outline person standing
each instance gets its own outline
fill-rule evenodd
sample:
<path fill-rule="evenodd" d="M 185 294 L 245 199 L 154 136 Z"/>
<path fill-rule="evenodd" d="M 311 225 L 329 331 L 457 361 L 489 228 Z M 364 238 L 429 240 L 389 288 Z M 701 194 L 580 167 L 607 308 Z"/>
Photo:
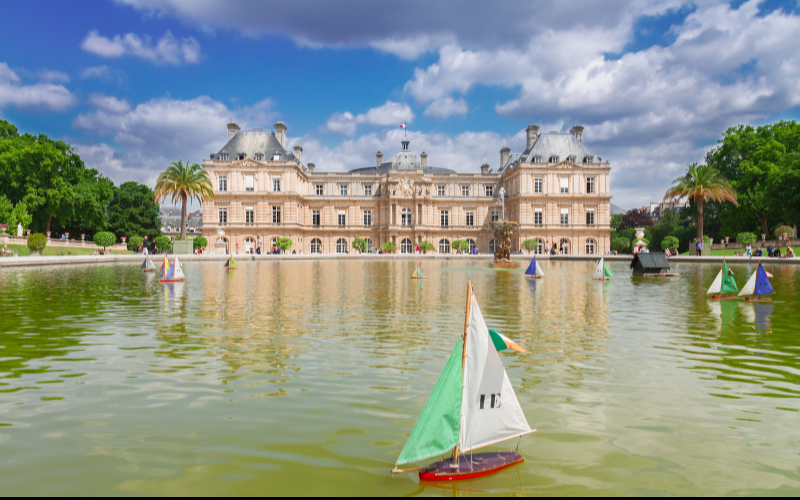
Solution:
<path fill-rule="evenodd" d="M 703 241 L 701 240 L 696 240 L 696 246 L 697 256 L 701 256 L 702 255 L 703 245 Z"/>
<path fill-rule="evenodd" d="M 752 248 L 751 244 L 747 243 L 749 244 L 746 247 L 746 253 L 747 257 L 752 257 Z"/>

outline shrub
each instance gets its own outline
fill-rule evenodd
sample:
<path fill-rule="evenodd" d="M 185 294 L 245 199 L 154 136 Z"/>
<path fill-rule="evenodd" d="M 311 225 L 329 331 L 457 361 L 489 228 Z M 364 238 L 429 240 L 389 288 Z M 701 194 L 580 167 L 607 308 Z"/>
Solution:
<path fill-rule="evenodd" d="M 35 233 L 28 236 L 27 241 L 27 245 L 30 251 L 43 251 L 47 244 L 47 237 L 43 234 L 39 233 Z"/>
<path fill-rule="evenodd" d="M 367 244 L 365 239 L 358 237 L 353 240 L 352 244 L 352 248 L 355 250 L 359 251 L 361 253 L 365 253 L 367 249 Z"/>
<path fill-rule="evenodd" d="M 381 248 L 384 253 L 393 253 L 397 250 L 397 246 L 393 242 L 389 241 L 382 245 Z"/>
<path fill-rule="evenodd" d="M 742 232 L 737 235 L 736 240 L 737 243 L 748 245 L 749 244 L 751 245 L 757 243 L 757 238 L 755 234 L 751 232 Z"/>
<path fill-rule="evenodd" d="M 430 251 L 434 251 L 435 248 L 434 245 L 426 240 L 424 240 L 419 244 L 420 250 L 423 254 L 425 254 Z"/>
<path fill-rule="evenodd" d="M 668 248 L 672 248 L 677 249 L 679 245 L 679 239 L 674 236 L 667 236 L 662 239 L 661 245 L 661 249 L 664 250 Z"/>
<path fill-rule="evenodd" d="M 786 233 L 789 239 L 794 237 L 794 231 L 792 227 L 784 225 L 782 225 L 775 228 L 774 233 L 777 238 L 781 238 L 784 233 Z"/>
<path fill-rule="evenodd" d="M 537 239 L 527 239 L 523 241 L 522 246 L 523 249 L 530 253 L 536 250 L 538 246 L 538 242 L 539 243 Z"/>
<path fill-rule="evenodd" d="M 105 252 L 106 248 L 110 246 L 113 246 L 116 241 L 116 237 L 113 233 L 109 232 L 99 232 L 94 235 L 94 243 L 98 246 L 103 247 L 103 251 Z"/>
<path fill-rule="evenodd" d="M 451 245 L 452 249 L 457 252 L 459 251 L 464 252 L 468 252 L 469 250 L 469 242 L 466 240 L 454 240 Z"/>
<path fill-rule="evenodd" d="M 205 249 L 208 245 L 208 241 L 205 237 L 201 236 L 198 236 L 194 238 L 193 243 L 193 249 L 197 250 L 200 249 Z"/>
<path fill-rule="evenodd" d="M 293 244 L 293 243 L 291 239 L 286 237 L 282 237 L 277 240 L 276 245 L 284 253 L 290 249 Z"/>
<path fill-rule="evenodd" d="M 165 236 L 160 236 L 155 238 L 154 242 L 159 251 L 163 251 L 164 252 L 168 251 L 172 249 L 172 241 L 169 237 Z"/>
<path fill-rule="evenodd" d="M 131 236 L 127 241 L 127 246 L 128 250 L 136 252 L 141 248 L 144 241 L 142 237 L 138 236 Z"/>
<path fill-rule="evenodd" d="M 27 205 L 23 202 L 19 202 L 14 208 L 11 214 L 11 219 L 10 224 L 13 229 L 10 233 L 15 234 L 19 225 L 24 229 L 29 227 L 32 221 L 32 217 L 27 210 Z"/>
<path fill-rule="evenodd" d="M 611 240 L 611 245 L 613 249 L 620 253 L 627 253 L 631 247 L 631 243 L 629 239 L 624 237 L 618 237 Z"/>

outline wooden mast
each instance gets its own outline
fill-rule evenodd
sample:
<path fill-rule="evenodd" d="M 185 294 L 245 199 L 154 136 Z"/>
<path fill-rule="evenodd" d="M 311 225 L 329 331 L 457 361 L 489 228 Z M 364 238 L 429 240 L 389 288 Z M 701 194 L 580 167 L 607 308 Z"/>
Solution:
<path fill-rule="evenodd" d="M 462 389 L 463 387 L 463 379 L 465 371 L 465 367 L 467 347 L 467 336 L 468 332 L 470 311 L 472 292 L 472 288 L 471 281 L 468 281 L 468 290 L 466 308 L 465 324 L 463 337 L 462 354 Z M 459 445 L 457 443 L 453 453 L 453 465 L 457 467 L 459 451 Z"/>

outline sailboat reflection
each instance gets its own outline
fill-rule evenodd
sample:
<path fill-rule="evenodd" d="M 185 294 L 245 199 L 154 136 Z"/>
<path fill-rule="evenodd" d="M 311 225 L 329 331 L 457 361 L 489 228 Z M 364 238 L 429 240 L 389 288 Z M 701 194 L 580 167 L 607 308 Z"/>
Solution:
<path fill-rule="evenodd" d="M 761 334 L 771 333 L 772 329 L 771 320 L 772 311 L 774 304 L 771 302 L 758 302 L 754 304 L 756 330 Z"/>

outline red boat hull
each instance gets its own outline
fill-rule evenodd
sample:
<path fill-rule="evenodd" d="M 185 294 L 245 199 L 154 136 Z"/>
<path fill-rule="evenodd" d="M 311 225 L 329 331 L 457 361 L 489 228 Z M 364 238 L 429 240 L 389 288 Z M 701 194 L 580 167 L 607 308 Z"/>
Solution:
<path fill-rule="evenodd" d="M 478 478 L 497 472 L 523 462 L 525 458 L 513 451 L 500 451 L 462 455 L 458 458 L 458 466 L 454 467 L 450 458 L 432 464 L 425 469 L 419 472 L 420 481 L 435 482 L 463 480 Z"/>
<path fill-rule="evenodd" d="M 183 282 L 186 280 L 163 280 L 163 279 L 159 281 L 162 283 L 174 283 Z"/>
<path fill-rule="evenodd" d="M 718 300 L 738 299 L 738 297 L 734 295 L 713 295 L 712 294 L 711 299 Z"/>
<path fill-rule="evenodd" d="M 749 297 L 745 299 L 745 301 L 750 302 L 763 302 L 772 301 L 772 299 L 770 298 L 751 298 Z"/>

